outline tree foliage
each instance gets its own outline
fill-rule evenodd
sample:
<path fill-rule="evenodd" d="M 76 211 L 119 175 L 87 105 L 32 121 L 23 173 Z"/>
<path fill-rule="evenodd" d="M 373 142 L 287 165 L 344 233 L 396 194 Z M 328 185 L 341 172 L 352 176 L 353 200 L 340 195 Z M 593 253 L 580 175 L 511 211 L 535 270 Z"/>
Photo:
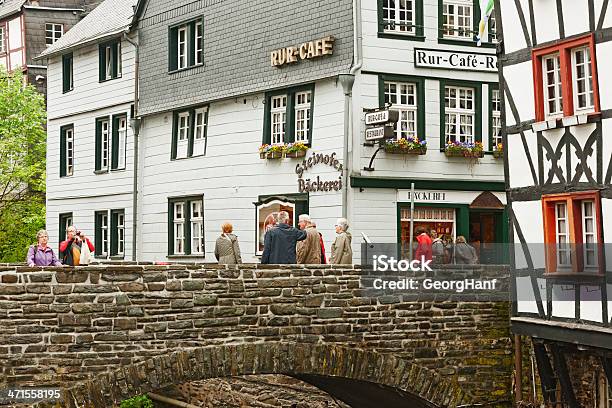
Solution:
<path fill-rule="evenodd" d="M 140 395 L 121 402 L 120 408 L 154 408 L 153 402 L 148 396 L 144 395 Z"/>
<path fill-rule="evenodd" d="M 46 118 L 44 98 L 32 85 L 26 85 L 23 73 L 18 70 L 9 74 L 0 66 L 0 262 L 24 261 L 27 246 L 34 242 L 36 230 L 44 227 L 45 210 L 44 205 L 45 198 L 46 140 L 45 122 Z"/>

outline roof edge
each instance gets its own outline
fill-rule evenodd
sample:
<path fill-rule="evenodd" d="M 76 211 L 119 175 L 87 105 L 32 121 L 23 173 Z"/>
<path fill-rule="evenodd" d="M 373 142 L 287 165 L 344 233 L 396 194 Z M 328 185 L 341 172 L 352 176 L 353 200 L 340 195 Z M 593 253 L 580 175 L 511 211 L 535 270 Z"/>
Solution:
<path fill-rule="evenodd" d="M 82 41 L 67 47 L 63 48 L 47 53 L 46 54 L 44 50 L 40 55 L 31 58 L 36 61 L 40 60 L 44 58 L 49 58 L 58 55 L 66 53 L 67 51 L 76 49 L 96 43 L 102 40 L 117 36 L 119 34 L 125 33 L 131 31 L 131 25 L 127 25 L 121 29 L 109 33 L 105 33 L 101 35 Z"/>

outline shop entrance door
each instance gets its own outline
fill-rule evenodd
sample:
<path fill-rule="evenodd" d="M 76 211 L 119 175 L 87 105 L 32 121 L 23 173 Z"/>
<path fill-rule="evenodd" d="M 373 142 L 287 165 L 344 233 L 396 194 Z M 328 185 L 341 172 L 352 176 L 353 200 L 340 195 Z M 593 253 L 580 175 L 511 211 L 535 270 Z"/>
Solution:
<path fill-rule="evenodd" d="M 498 264 L 502 263 L 503 256 L 501 243 L 503 239 L 501 235 L 502 211 L 470 211 L 470 225 L 469 242 L 476 250 L 479 259 L 479 263 L 484 264 Z"/>

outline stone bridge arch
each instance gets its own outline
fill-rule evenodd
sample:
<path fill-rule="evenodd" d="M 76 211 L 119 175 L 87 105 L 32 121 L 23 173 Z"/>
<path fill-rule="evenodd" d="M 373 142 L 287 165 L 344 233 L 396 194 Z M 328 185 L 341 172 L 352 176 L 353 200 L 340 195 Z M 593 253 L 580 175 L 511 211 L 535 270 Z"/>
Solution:
<path fill-rule="evenodd" d="M 409 394 L 427 407 L 454 407 L 472 402 L 470 397 L 456 384 L 441 376 L 434 371 L 389 354 L 331 344 L 318 344 L 270 342 L 208 346 L 192 348 L 155 356 L 150 359 L 91 376 L 86 381 L 62 391 L 61 408 L 105 408 L 128 398 L 179 383 L 215 378 L 257 374 L 314 375 L 364 381 L 396 389 Z M 45 408 L 58 407 L 57 403 L 44 402 L 36 404 L 34 408 Z"/>

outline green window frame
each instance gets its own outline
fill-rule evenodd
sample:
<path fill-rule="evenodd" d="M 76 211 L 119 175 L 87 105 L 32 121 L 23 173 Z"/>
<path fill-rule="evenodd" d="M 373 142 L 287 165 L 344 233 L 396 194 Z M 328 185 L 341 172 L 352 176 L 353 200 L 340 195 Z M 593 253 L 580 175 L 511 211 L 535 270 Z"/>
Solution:
<path fill-rule="evenodd" d="M 410 83 L 415 85 L 417 94 L 416 96 L 417 112 L 416 117 L 417 123 L 416 130 L 416 134 L 419 140 L 426 140 L 426 136 L 425 131 L 426 127 L 425 102 L 425 78 L 413 76 L 380 74 L 382 75 L 378 75 L 378 87 L 379 107 L 383 108 L 386 102 L 385 95 L 385 83 L 387 82 Z"/>
<path fill-rule="evenodd" d="M 414 25 L 406 27 L 409 29 L 414 28 L 414 32 L 405 32 L 387 29 L 388 24 L 386 24 L 385 16 L 387 12 L 386 2 L 392 0 L 377 0 L 378 27 L 377 34 L 378 38 L 384 38 L 399 39 L 425 42 L 424 25 L 423 0 L 405 0 L 412 3 L 414 18 Z M 402 25 L 401 21 L 392 25 L 397 27 Z M 399 0 L 395 0 L 395 4 L 399 4 Z M 397 17 L 397 10 L 394 15 Z"/>
<path fill-rule="evenodd" d="M 66 231 L 69 226 L 73 225 L 73 214 L 74 213 L 71 212 L 67 213 L 60 213 L 59 216 L 59 226 L 58 243 L 60 243 L 66 240 L 66 236 L 67 232 Z"/>
<path fill-rule="evenodd" d="M 111 116 L 102 117 L 96 118 L 95 123 L 95 173 L 107 173 L 109 170 L 111 157 L 112 129 Z M 105 135 L 106 140 L 103 139 Z"/>
<path fill-rule="evenodd" d="M 62 89 L 63 93 L 71 92 L 74 88 L 73 65 L 73 53 L 70 53 L 62 55 Z"/>
<path fill-rule="evenodd" d="M 60 173 L 60 177 L 68 177 L 73 175 L 74 171 L 74 125 L 70 124 L 60 127 L 60 161 L 59 165 Z"/>
<path fill-rule="evenodd" d="M 469 88 L 474 88 L 474 111 L 475 117 L 473 126 L 474 130 L 474 142 L 482 142 L 482 83 L 480 82 L 456 80 L 446 80 L 442 79 L 439 81 L 440 91 L 439 97 L 440 99 L 440 151 L 444 151 L 446 144 L 446 121 L 445 117 L 446 113 L 445 102 L 445 90 L 446 86 Z"/>
<path fill-rule="evenodd" d="M 493 92 L 496 91 L 501 92 L 498 84 L 488 84 L 488 113 L 489 133 L 488 138 L 489 146 L 489 150 L 493 151 L 495 147 L 495 144 L 493 140 L 493 118 L 494 120 L 493 113 Z M 500 118 L 501 122 L 501 103 L 502 99 L 500 94 L 500 112 L 499 110 Z M 501 136 L 501 129 L 500 131 L 500 138 Z"/>
<path fill-rule="evenodd" d="M 118 78 L 122 76 L 122 66 L 121 39 L 116 40 L 99 44 L 99 82 L 103 82 Z"/>
<path fill-rule="evenodd" d="M 95 257 L 99 259 L 123 259 L 125 254 L 125 209 L 113 209 L 107 210 L 94 211 L 94 226 L 95 234 L 94 239 L 95 253 Z"/>
<path fill-rule="evenodd" d="M 168 257 L 186 257 L 184 256 L 203 258 L 205 257 L 205 247 L 204 224 L 205 220 L 204 213 L 204 195 L 196 195 L 194 196 L 174 197 L 168 198 Z M 193 247 L 193 239 L 200 239 L 199 243 L 201 248 L 201 252 L 196 252 Z M 201 235 L 198 237 L 194 235 L 194 227 L 199 225 L 197 232 Z M 181 236 L 175 234 L 180 225 L 182 232 Z M 199 211 L 196 213 L 193 206 L 194 202 L 197 209 L 199 202 Z M 177 205 L 181 206 L 182 213 L 177 212 Z M 181 240 L 180 244 L 175 243 L 179 240 Z M 198 215 L 197 219 L 194 215 Z"/>
<path fill-rule="evenodd" d="M 197 18 L 168 27 L 168 71 L 171 73 L 198 66 L 203 65 L 203 51 L 204 17 Z"/>
<path fill-rule="evenodd" d="M 127 113 L 117 113 L 119 114 L 110 115 L 96 118 L 95 123 L 95 174 L 102 174 L 110 171 L 125 170 L 127 157 L 126 158 L 128 129 L 128 117 Z"/>
<path fill-rule="evenodd" d="M 297 129 L 296 118 L 296 110 L 298 95 L 309 93 L 310 99 L 309 116 L 303 125 L 307 124 L 306 138 L 300 141 L 312 147 L 313 120 L 314 116 L 315 84 L 314 83 L 265 93 L 265 111 L 263 137 L 262 144 L 272 144 L 273 108 L 273 98 L 285 95 L 286 99 L 284 133 L 282 139 L 275 144 L 286 143 L 284 144 L 296 142 L 296 135 L 303 130 Z"/>
<path fill-rule="evenodd" d="M 128 117 L 126 113 L 112 115 L 111 148 L 111 170 L 125 170 L 126 166 L 126 159 L 128 124 Z"/>
<path fill-rule="evenodd" d="M 171 147 L 171 160 L 177 160 L 206 155 L 209 105 L 201 105 L 203 106 L 194 107 L 173 112 L 172 142 Z"/>
<path fill-rule="evenodd" d="M 472 35 L 471 39 L 447 38 L 444 37 L 444 18 L 443 7 L 445 2 L 448 1 L 452 3 L 452 0 L 438 0 L 438 43 L 442 44 L 470 46 L 478 47 L 476 39 L 478 35 L 481 11 L 480 10 L 480 5 L 478 0 L 472 0 Z M 497 44 L 483 41 L 480 47 L 491 48 L 495 48 Z"/>

